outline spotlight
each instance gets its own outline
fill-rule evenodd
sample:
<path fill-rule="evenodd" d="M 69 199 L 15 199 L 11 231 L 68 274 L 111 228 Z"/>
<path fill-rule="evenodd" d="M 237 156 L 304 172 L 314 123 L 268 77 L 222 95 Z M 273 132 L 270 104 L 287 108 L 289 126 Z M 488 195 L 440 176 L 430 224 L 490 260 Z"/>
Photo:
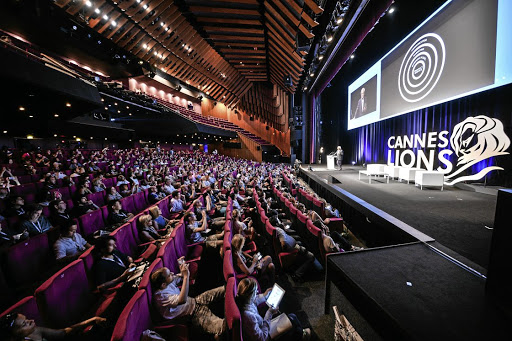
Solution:
<path fill-rule="evenodd" d="M 319 61 L 323 60 L 324 56 L 323 55 L 319 55 L 318 59 Z"/>
<path fill-rule="evenodd" d="M 331 42 L 333 40 L 333 36 L 331 35 L 327 37 L 327 42 Z"/>
<path fill-rule="evenodd" d="M 100 12 L 99 8 L 97 8 L 93 11 L 97 14 L 100 14 Z"/>
<path fill-rule="evenodd" d="M 35 137 L 32 135 L 27 135 L 27 139 L 32 139 Z"/>
<path fill-rule="evenodd" d="M 393 8 L 392 6 L 388 11 L 389 14 L 392 14 L 395 10 L 394 6 Z"/>
<path fill-rule="evenodd" d="M 353 53 L 350 57 L 350 59 L 354 59 L 355 57 L 355 56 Z"/>
<path fill-rule="evenodd" d="M 86 1 L 85 4 L 87 7 L 91 7 L 92 5 L 93 4 L 89 1 Z"/>
<path fill-rule="evenodd" d="M 104 16 L 103 14 L 103 19 L 106 20 L 110 19 L 109 18 L 106 14 Z"/>
<path fill-rule="evenodd" d="M 353 164 L 351 165 L 355 165 L 356 162 L 354 161 L 350 162 Z"/>

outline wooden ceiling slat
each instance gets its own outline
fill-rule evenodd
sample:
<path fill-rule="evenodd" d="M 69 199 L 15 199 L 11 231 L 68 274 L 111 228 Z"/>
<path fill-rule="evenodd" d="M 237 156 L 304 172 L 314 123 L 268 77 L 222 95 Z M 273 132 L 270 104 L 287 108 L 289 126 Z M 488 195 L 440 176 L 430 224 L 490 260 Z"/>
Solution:
<path fill-rule="evenodd" d="M 211 26 L 204 26 L 203 29 L 207 32 L 226 32 L 226 34 L 231 35 L 234 33 L 240 33 L 255 34 L 261 35 L 265 34 L 263 28 L 243 28 L 233 27 Z M 218 34 L 223 34 L 221 33 L 215 33 Z"/>
<path fill-rule="evenodd" d="M 213 17 L 209 17 L 199 16 L 195 18 L 197 19 L 196 20 L 201 23 L 206 23 L 210 24 L 214 23 L 219 24 L 228 24 L 245 25 L 258 26 L 262 26 L 262 24 L 259 20 L 247 19 L 225 18 Z"/>
<path fill-rule="evenodd" d="M 315 15 L 321 14 L 324 10 L 324 9 L 317 5 L 315 1 L 313 0 L 305 0 L 305 4 L 315 13 Z"/>
<path fill-rule="evenodd" d="M 231 61 L 239 62 L 242 61 L 243 64 L 245 60 L 240 60 L 240 58 L 264 60 L 266 59 L 266 56 L 264 55 L 258 55 L 240 54 L 227 54 L 226 53 L 225 58 Z"/>
<path fill-rule="evenodd" d="M 255 50 L 252 48 L 243 48 L 237 49 L 223 48 L 219 50 L 225 55 L 235 53 L 242 53 L 261 55 L 266 55 L 266 51 L 264 50 Z"/>
<path fill-rule="evenodd" d="M 256 47 L 259 49 L 264 49 L 265 47 L 265 45 L 264 44 L 252 43 L 248 43 L 230 42 L 215 42 L 215 46 L 226 46 L 241 47 L 247 47 L 252 48 Z"/>
<path fill-rule="evenodd" d="M 288 19 L 289 20 L 296 26 L 298 26 L 300 22 L 300 16 L 297 16 L 290 11 L 289 11 L 287 7 L 282 4 L 281 0 L 275 0 L 273 1 L 272 1 L 280 10 Z"/>
<path fill-rule="evenodd" d="M 201 6 L 190 6 L 190 11 L 196 13 L 212 13 L 229 14 L 244 15 L 259 16 L 259 13 L 257 9 L 246 9 L 226 8 L 222 7 L 222 8 L 211 7 Z"/>
<path fill-rule="evenodd" d="M 118 44 L 125 36 L 128 38 L 130 37 L 129 33 L 133 30 L 131 29 L 134 28 L 134 24 L 132 22 L 128 22 L 128 23 L 123 25 L 125 28 L 125 30 L 114 39 L 113 40 L 114 43 Z"/>
<path fill-rule="evenodd" d="M 301 24 L 300 26 L 299 24 L 299 30 L 309 39 L 310 39 L 314 38 L 314 34 L 309 31 L 305 26 Z"/>
<path fill-rule="evenodd" d="M 297 30 L 289 25 L 283 17 L 267 2 L 265 2 L 265 7 L 267 11 L 265 14 L 265 16 L 269 22 L 273 25 L 284 35 L 289 39 L 293 41 L 295 37 Z"/>
<path fill-rule="evenodd" d="M 210 38 L 216 40 L 240 41 L 253 41 L 263 43 L 264 41 L 264 37 L 256 37 L 229 35 L 220 35 L 214 34 L 216 35 L 210 35 Z"/>

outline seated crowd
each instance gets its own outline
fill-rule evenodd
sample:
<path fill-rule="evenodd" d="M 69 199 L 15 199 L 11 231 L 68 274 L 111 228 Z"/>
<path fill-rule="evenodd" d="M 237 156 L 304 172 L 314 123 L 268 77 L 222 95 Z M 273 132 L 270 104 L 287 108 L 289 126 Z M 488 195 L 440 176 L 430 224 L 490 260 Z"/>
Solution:
<path fill-rule="evenodd" d="M 203 269 L 222 273 L 227 254 L 234 270 L 237 296 L 236 304 L 241 316 L 243 338 L 247 340 L 270 340 L 270 322 L 279 307 L 270 307 L 260 315 L 262 306 L 276 280 L 287 272 L 296 284 L 309 280 L 322 272 L 322 254 L 355 250 L 343 232 L 330 227 L 332 219 L 340 218 L 339 212 L 323 200 L 324 213 L 306 208 L 296 195 L 299 188 L 313 195 L 288 166 L 262 163 L 196 152 L 157 149 L 106 150 L 83 152 L 79 150 L 67 151 L 61 149 L 23 153 L 17 166 L 15 160 L 16 154 L 5 150 L 0 156 L 8 166 L 2 169 L 2 191 L 0 219 L 0 257 L 20 242 L 46 233 L 53 246 L 55 264 L 60 267 L 87 256 L 91 249 L 93 262 L 89 278 L 98 293 L 111 302 L 98 318 L 86 320 L 68 328 L 56 330 L 36 326 L 30 318 L 18 313 L 6 313 L 0 319 L 0 332 L 7 340 L 38 339 L 56 339 L 102 322 L 101 333 L 115 331 L 117 318 L 137 289 L 132 276 L 140 265 L 153 261 L 170 242 L 178 243 L 179 229 L 183 224 L 187 256 L 177 259 L 177 264 L 159 267 L 150 276 L 153 307 L 164 322 L 194 326 L 194 330 L 217 339 L 223 338 L 230 327 L 218 305 L 223 306 L 226 295 L 225 283 L 192 274 L 192 267 L 197 267 L 194 257 L 199 258 Z M 275 194 L 276 190 L 321 231 L 323 249 L 321 253 L 310 242 L 296 218 Z M 133 223 L 136 228 L 133 233 L 139 241 L 137 256 L 118 249 L 122 228 Z M 309 339 L 311 331 L 292 313 L 287 313 L 293 327 L 280 337 L 284 340 Z M 98 211 L 107 214 L 105 226 L 85 235 L 82 217 Z M 147 203 L 143 211 L 129 211 L 121 201 L 142 192 Z M 28 182 L 21 184 L 12 171 L 16 168 L 17 172 L 36 180 L 37 193 L 27 193 L 21 190 Z M 294 256 L 285 265 L 279 257 L 281 253 Z M 166 208 L 159 205 L 168 198 Z"/>

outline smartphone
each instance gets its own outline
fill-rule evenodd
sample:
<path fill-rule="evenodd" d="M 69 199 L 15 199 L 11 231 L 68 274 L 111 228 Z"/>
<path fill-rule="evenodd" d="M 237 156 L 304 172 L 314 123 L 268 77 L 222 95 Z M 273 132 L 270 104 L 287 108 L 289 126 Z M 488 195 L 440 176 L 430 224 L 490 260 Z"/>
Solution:
<path fill-rule="evenodd" d="M 178 264 L 181 265 L 185 263 L 185 260 L 183 259 L 178 259 Z"/>

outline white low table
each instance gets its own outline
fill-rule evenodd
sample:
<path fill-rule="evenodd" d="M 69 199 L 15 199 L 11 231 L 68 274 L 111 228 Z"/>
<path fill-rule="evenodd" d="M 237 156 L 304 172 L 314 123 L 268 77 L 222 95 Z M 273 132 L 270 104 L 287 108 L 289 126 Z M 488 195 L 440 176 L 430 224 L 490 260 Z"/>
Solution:
<path fill-rule="evenodd" d="M 387 165 L 384 168 L 384 170 L 388 176 L 394 179 L 397 178 L 399 178 L 399 171 L 401 167 L 397 166 Z"/>
<path fill-rule="evenodd" d="M 388 184 L 389 182 L 389 177 L 383 168 L 387 165 L 381 164 L 368 164 L 366 170 L 363 170 L 359 171 L 359 180 L 361 180 L 361 174 L 368 176 L 369 180 L 369 184 L 371 184 L 372 175 L 373 176 L 384 176 L 387 180 Z"/>
<path fill-rule="evenodd" d="M 415 175 L 417 171 L 425 171 L 424 169 L 418 168 L 413 168 L 399 167 L 399 177 L 398 175 L 399 181 L 404 180 L 409 184 L 410 182 L 415 180 Z"/>
<path fill-rule="evenodd" d="M 436 171 L 417 171 L 415 174 L 415 186 L 419 185 L 421 190 L 422 190 L 423 186 L 430 186 L 441 187 L 441 191 L 443 190 L 444 186 L 444 174 Z"/>

